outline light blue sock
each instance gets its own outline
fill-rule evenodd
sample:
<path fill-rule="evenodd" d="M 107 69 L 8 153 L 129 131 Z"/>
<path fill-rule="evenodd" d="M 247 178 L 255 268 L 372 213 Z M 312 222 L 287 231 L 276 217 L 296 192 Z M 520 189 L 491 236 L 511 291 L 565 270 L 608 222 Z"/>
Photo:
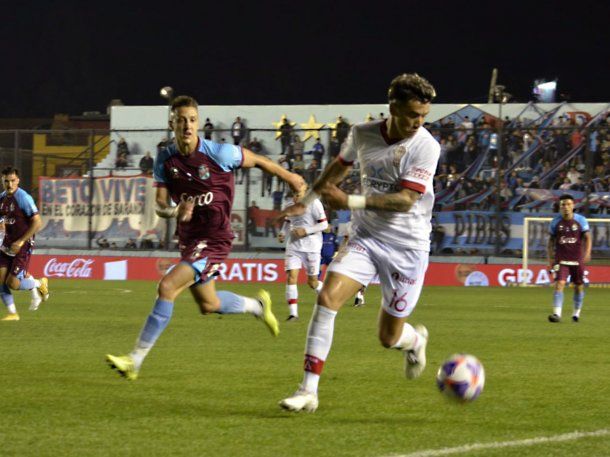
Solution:
<path fill-rule="evenodd" d="M 148 317 L 139 337 L 139 343 L 144 343 L 144 345 L 151 347 L 156 341 L 167 326 L 171 318 L 173 310 L 173 302 L 166 301 L 157 298 L 151 313 Z"/>
<path fill-rule="evenodd" d="M 0 296 L 3 302 L 7 307 L 13 305 L 14 305 L 14 297 L 11 292 L 9 287 L 5 284 L 6 285 L 3 285 L 1 289 Z"/>
<path fill-rule="evenodd" d="M 563 292 L 555 291 L 553 295 L 553 307 L 556 308 L 561 308 L 563 304 L 564 294 Z"/>
<path fill-rule="evenodd" d="M 244 297 L 238 295 L 230 292 L 224 291 L 219 291 L 217 294 L 221 301 L 220 305 L 220 309 L 218 311 L 219 314 L 241 314 L 245 312 L 245 301 Z"/>
<path fill-rule="evenodd" d="M 585 295 L 584 291 L 579 292 L 575 290 L 573 297 L 573 299 L 574 309 L 577 310 L 581 309 L 583 304 L 584 296 Z"/>
<path fill-rule="evenodd" d="M 34 277 L 28 277 L 20 280 L 19 290 L 30 290 L 36 287 L 36 281 Z"/>

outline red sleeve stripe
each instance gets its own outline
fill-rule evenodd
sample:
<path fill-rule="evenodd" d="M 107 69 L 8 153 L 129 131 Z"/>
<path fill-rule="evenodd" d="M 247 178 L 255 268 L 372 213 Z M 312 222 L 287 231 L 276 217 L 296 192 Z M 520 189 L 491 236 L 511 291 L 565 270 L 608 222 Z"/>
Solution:
<path fill-rule="evenodd" d="M 324 222 L 328 220 L 325 218 L 324 219 L 320 219 L 316 221 L 319 223 Z"/>
<path fill-rule="evenodd" d="M 420 193 L 421 194 L 425 193 L 425 185 L 423 185 L 419 183 L 411 182 L 413 181 L 402 180 L 401 183 L 401 187 L 404 188 L 410 189 Z"/>
<path fill-rule="evenodd" d="M 338 158 L 340 163 L 344 166 L 349 166 L 353 164 L 355 162 L 353 161 L 346 161 L 344 158 L 339 155 Z"/>

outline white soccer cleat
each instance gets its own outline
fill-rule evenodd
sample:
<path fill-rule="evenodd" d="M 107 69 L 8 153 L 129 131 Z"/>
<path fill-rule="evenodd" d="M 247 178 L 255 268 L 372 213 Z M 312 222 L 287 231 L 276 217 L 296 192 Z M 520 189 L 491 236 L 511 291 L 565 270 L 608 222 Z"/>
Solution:
<path fill-rule="evenodd" d="M 284 409 L 289 411 L 298 412 L 303 411 L 311 413 L 315 412 L 318 407 L 318 398 L 316 393 L 309 392 L 301 388 L 299 388 L 293 395 L 284 399 L 279 402 L 279 406 Z"/>
<path fill-rule="evenodd" d="M 417 348 L 405 351 L 404 350 L 405 360 L 405 374 L 408 379 L 414 379 L 420 376 L 426 365 L 426 348 L 428 340 L 428 332 L 426 327 L 422 325 L 418 325 L 414 327 L 419 339 Z"/>
<path fill-rule="evenodd" d="M 39 292 L 38 292 L 37 288 L 33 288 L 31 291 L 31 301 L 29 309 L 31 311 L 36 311 L 39 307 L 43 299 Z"/>

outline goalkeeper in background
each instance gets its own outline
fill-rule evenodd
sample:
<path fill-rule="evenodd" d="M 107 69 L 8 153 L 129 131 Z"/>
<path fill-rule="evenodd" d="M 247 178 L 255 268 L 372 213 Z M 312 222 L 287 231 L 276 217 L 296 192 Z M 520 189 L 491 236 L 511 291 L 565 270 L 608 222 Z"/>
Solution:
<path fill-rule="evenodd" d="M 574 214 L 574 198 L 568 194 L 563 194 L 559 200 L 559 210 L 560 214 L 553 219 L 550 225 L 550 235 L 547 247 L 547 254 L 549 265 L 555 281 L 553 300 L 553 313 L 548 316 L 548 320 L 553 323 L 560 322 L 562 313 L 564 289 L 568 276 L 574 287 L 573 303 L 574 309 L 572 318 L 573 322 L 579 322 L 584 296 L 584 265 L 590 261 L 592 242 L 588 223 L 585 217 L 579 214 Z"/>

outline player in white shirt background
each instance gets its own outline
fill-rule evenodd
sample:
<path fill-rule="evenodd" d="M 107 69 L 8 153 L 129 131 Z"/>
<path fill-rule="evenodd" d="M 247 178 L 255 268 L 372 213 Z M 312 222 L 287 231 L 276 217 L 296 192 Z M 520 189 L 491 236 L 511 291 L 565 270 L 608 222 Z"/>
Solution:
<path fill-rule="evenodd" d="M 353 126 L 338 157 L 328 165 L 309 193 L 301 201 L 282 212 L 289 217 L 304 213 L 306 207 L 320 195 L 331 209 L 351 209 L 353 213 L 350 240 L 332 262 L 312 314 L 306 342 L 303 381 L 294 395 L 280 401 L 280 406 L 286 410 L 314 412 L 318 406 L 318 382 L 332 343 L 335 316 L 344 303 L 378 273 L 382 290 L 382 303 L 378 324 L 378 337 L 383 347 L 398 349 L 404 353 L 406 378 L 419 377 L 426 365 L 427 330 L 422 324 L 414 327 L 405 322 L 418 301 L 427 267 L 430 244 L 431 220 L 434 197 L 432 183 L 440 153 L 440 145 L 422 125 L 430 109 L 430 103 L 437 93 L 428 81 L 416 74 L 402 74 L 392 80 L 388 92 L 390 116 L 384 120 L 378 120 Z M 360 165 L 360 175 L 363 195 L 348 195 L 337 187 L 357 159 Z"/>
<path fill-rule="evenodd" d="M 277 238 L 281 242 L 286 241 L 285 267 L 286 273 L 286 298 L 289 308 L 288 322 L 298 320 L 298 275 L 303 266 L 306 270 L 308 285 L 319 294 L 323 284 L 318 279 L 320 267 L 322 240 L 322 232 L 329 226 L 322 202 L 318 199 L 314 199 L 312 203 L 306 207 L 305 211 L 302 215 L 287 217 Z M 298 203 L 305 194 L 306 188 L 294 196 L 294 203 Z"/>

